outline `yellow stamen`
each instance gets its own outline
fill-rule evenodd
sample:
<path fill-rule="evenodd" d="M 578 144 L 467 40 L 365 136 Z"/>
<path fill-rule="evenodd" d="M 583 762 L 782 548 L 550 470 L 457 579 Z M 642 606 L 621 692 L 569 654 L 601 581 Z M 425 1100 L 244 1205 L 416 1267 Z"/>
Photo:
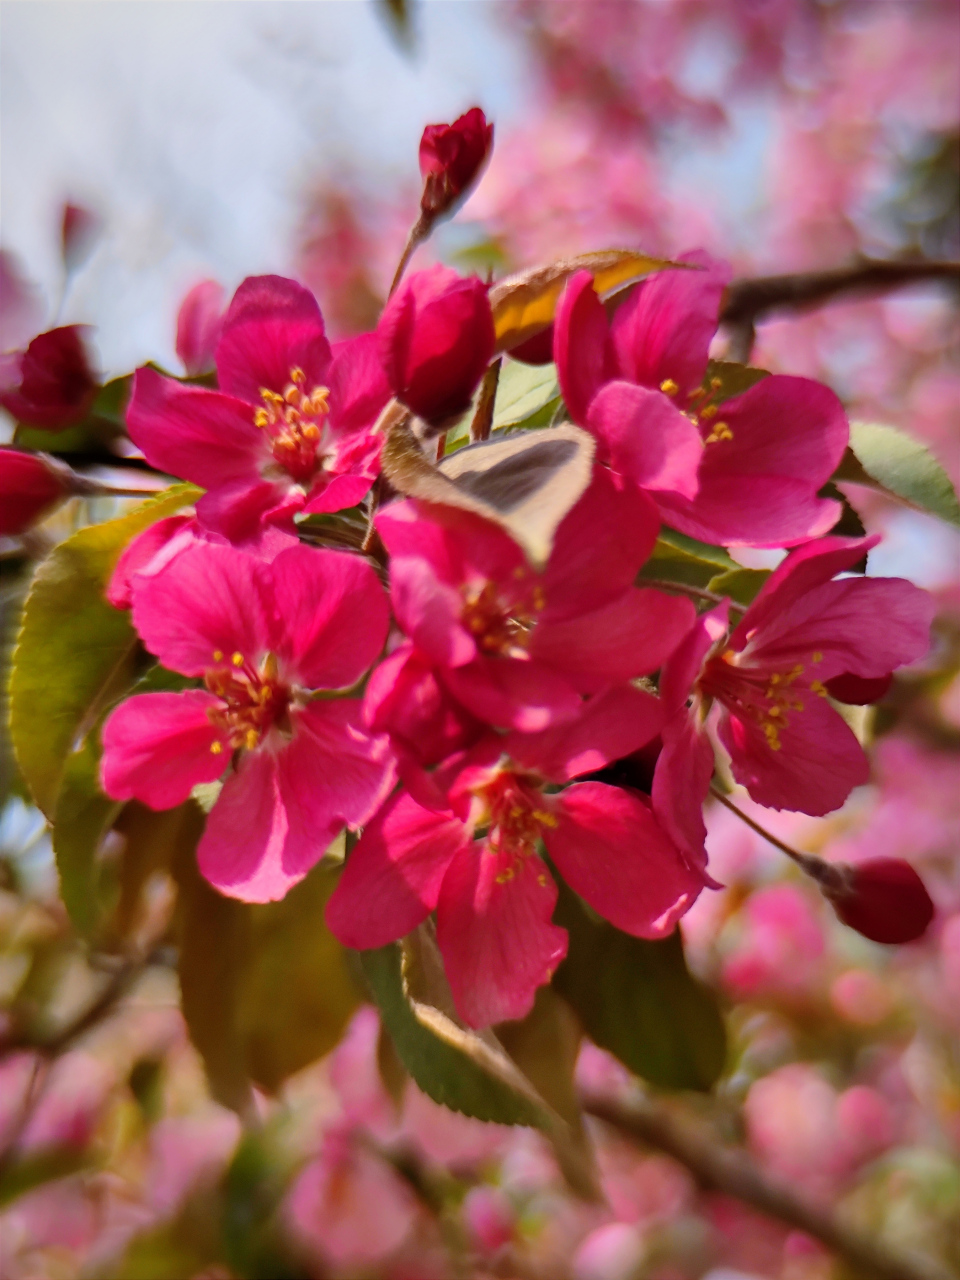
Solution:
<path fill-rule="evenodd" d="M 210 749 L 211 753 L 217 755 L 222 753 L 223 749 L 223 744 L 219 741 L 215 741 L 211 744 Z"/>
<path fill-rule="evenodd" d="M 215 662 L 219 662 L 223 660 L 224 655 L 223 651 L 217 649 L 213 651 L 213 659 Z"/>
<path fill-rule="evenodd" d="M 678 384 L 672 378 L 668 378 L 661 382 L 659 390 L 668 396 L 673 396 L 677 394 L 679 390 Z"/>
<path fill-rule="evenodd" d="M 231 662 L 235 667 L 239 667 L 243 665 L 244 659 L 243 654 L 239 652 L 234 652 L 231 657 Z"/>

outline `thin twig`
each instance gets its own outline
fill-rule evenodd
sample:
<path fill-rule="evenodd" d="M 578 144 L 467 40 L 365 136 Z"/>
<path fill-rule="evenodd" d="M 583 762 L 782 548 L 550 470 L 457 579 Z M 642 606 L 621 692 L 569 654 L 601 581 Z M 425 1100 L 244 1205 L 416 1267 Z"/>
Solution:
<path fill-rule="evenodd" d="M 418 219 L 411 228 L 390 287 L 388 297 L 394 293 L 400 282 L 412 256 L 416 249 L 427 237 L 432 225 L 432 219 L 426 219 L 422 213 Z"/>
<path fill-rule="evenodd" d="M 841 890 L 847 882 L 840 869 L 822 859 L 795 849 L 781 840 L 745 813 L 726 796 L 719 788 L 711 784 L 710 790 L 714 797 L 752 830 L 787 856 L 807 874 L 822 886 Z"/>
<path fill-rule="evenodd" d="M 677 1108 L 643 1097 L 626 1104 L 589 1090 L 581 1093 L 583 1109 L 634 1142 L 665 1152 L 685 1166 L 694 1176 L 701 1189 L 726 1194 L 818 1240 L 859 1273 L 874 1280 L 949 1280 L 951 1274 L 938 1262 L 928 1257 L 896 1255 L 838 1222 L 832 1214 L 803 1202 L 792 1190 L 768 1178 L 744 1151 L 728 1148 L 676 1114 Z"/>
<path fill-rule="evenodd" d="M 481 385 L 476 408 L 470 427 L 470 443 L 482 442 L 489 438 L 492 424 L 496 397 L 502 363 L 502 359 L 498 358 L 486 370 Z"/>
<path fill-rule="evenodd" d="M 697 599 L 701 599 L 717 605 L 726 602 L 731 611 L 743 615 L 746 611 L 746 606 L 741 605 L 728 597 L 688 584 L 666 579 L 649 579 L 650 584 L 687 595 Z"/>

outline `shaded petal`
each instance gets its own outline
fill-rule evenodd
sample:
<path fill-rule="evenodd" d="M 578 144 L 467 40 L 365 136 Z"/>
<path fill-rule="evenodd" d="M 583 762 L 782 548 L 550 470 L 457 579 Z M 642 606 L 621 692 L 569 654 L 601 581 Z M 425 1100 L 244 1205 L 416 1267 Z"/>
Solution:
<path fill-rule="evenodd" d="M 687 635 L 664 665 L 659 681 L 659 693 L 669 715 L 684 706 L 709 650 L 726 634 L 728 628 L 729 602 L 725 601 L 698 617 Z"/>
<path fill-rule="evenodd" d="M 642 489 L 674 492 L 687 499 L 695 498 L 698 488 L 698 470 L 704 449 L 698 429 L 664 394 L 623 381 L 606 383 L 590 404 L 587 425 L 600 442 L 602 456 L 614 470 L 629 477 Z"/>
<path fill-rule="evenodd" d="M 295 736 L 280 757 L 280 786 L 291 808 L 295 801 L 308 837 L 310 828 L 323 828 L 332 832 L 323 849 L 343 827 L 358 828 L 373 815 L 393 788 L 396 776 L 388 740 L 382 735 L 371 734 L 364 725 L 362 705 L 358 699 L 341 698 L 313 702 L 293 715 Z M 297 834 L 296 824 L 291 816 L 291 834 Z"/>
<path fill-rule="evenodd" d="M 835 526 L 841 514 L 841 504 L 831 499 L 820 499 L 808 483 L 779 476 L 708 475 L 701 469 L 699 494 L 693 502 L 667 494 L 656 494 L 656 500 L 665 521 L 682 533 L 714 545 L 770 547 L 790 546 L 823 535 Z"/>
<path fill-rule="evenodd" d="M 558 825 L 544 828 L 543 838 L 552 859 L 571 888 L 615 926 L 637 937 L 658 938 L 669 934 L 703 887 L 703 878 L 692 869 L 656 819 L 648 803 L 637 793 L 598 782 L 575 783 L 552 799 L 551 807 Z"/>
<path fill-rule="evenodd" d="M 539 662 L 520 659 L 480 657 L 470 664 L 445 670 L 439 675 L 447 688 L 472 713 L 487 724 L 533 732 L 574 719 L 579 712 L 581 700 L 573 686 L 561 675 Z"/>
<path fill-rule="evenodd" d="M 654 812 L 663 828 L 692 866 L 701 870 L 706 867 L 707 855 L 705 847 L 706 829 L 703 817 L 703 804 L 708 794 L 715 764 L 713 747 L 707 735 L 699 730 L 692 716 L 683 710 L 668 723 L 662 734 L 663 746 L 655 767 L 651 799 Z"/>
<path fill-rule="evenodd" d="M 554 322 L 554 357 L 563 398 L 573 421 L 581 425 L 586 425 L 590 403 L 603 384 L 617 376 L 617 365 L 605 310 L 593 287 L 593 277 L 587 270 L 574 272 L 568 280 L 557 304 Z"/>
<path fill-rule="evenodd" d="M 153 467 L 206 488 L 215 488 L 232 481 L 258 482 L 260 464 L 268 459 L 263 433 L 254 426 L 252 412 L 243 401 L 204 387 L 184 385 L 149 368 L 136 370 L 131 399 L 126 412 L 126 421 L 130 437 Z"/>
<path fill-rule="evenodd" d="M 100 770 L 101 784 L 107 795 L 116 800 L 136 799 L 155 810 L 167 809 L 186 801 L 195 785 L 216 780 L 229 760 L 229 752 L 213 753 L 213 745 L 226 740 L 216 731 L 206 712 L 220 705 L 220 700 L 202 689 L 180 692 L 141 694 L 124 701 L 109 715 L 102 729 L 103 753 Z"/>
<path fill-rule="evenodd" d="M 637 573 L 652 552 L 660 527 L 660 517 L 655 503 L 629 480 L 598 465 L 589 487 L 558 527 L 551 556 L 542 580 L 547 603 L 543 618 L 560 618 L 595 609 L 617 598 L 635 580 Z"/>
<path fill-rule="evenodd" d="M 342 474 L 332 476 L 325 484 L 322 479 L 315 483 L 302 510 L 308 514 L 334 512 L 344 510 L 358 504 L 368 493 L 375 477 L 371 475 Z"/>
<path fill-rule="evenodd" d="M 457 1010 L 468 1026 L 479 1027 L 524 1017 L 532 1007 L 537 987 L 547 983 L 567 950 L 567 932 L 551 923 L 558 888 L 541 860 L 537 856 L 514 857 L 476 844 L 462 848 L 452 861 L 442 883 L 437 908 L 437 939 Z"/>
<path fill-rule="evenodd" d="M 202 496 L 196 503 L 197 514 L 202 524 L 235 544 L 254 543 L 262 536 L 265 519 L 286 513 L 288 526 L 292 530 L 292 516 L 302 506 L 302 493 L 288 481 L 263 480 L 258 477 L 246 477 L 216 487 Z"/>
<path fill-rule="evenodd" d="M 557 783 L 566 782 L 579 775 L 597 770 L 629 754 L 653 739 L 661 730 L 664 718 L 662 705 L 656 697 L 628 685 L 620 685 L 587 700 L 578 719 L 559 727 L 532 734 L 511 733 L 503 746 L 513 760 L 524 767 L 534 769 L 544 778 Z"/>
<path fill-rule="evenodd" d="M 391 596 L 394 612 L 401 627 L 424 653 L 440 665 L 455 667 L 471 662 L 476 656 L 476 643 L 459 621 L 465 601 L 456 589 L 439 578 L 429 560 L 408 556 L 401 556 L 391 560 Z"/>
<path fill-rule="evenodd" d="M 169 669 L 197 677 L 237 651 L 254 663 L 270 646 L 269 569 L 264 563 L 235 548 L 201 543 L 184 551 L 155 576 L 141 580 L 135 593 L 132 612 L 133 623 L 147 648 Z"/>
<path fill-rule="evenodd" d="M 197 851 L 198 866 L 205 878 L 223 894 L 249 902 L 267 902 L 281 899 L 302 876 L 303 872 L 291 875 L 284 870 L 282 860 L 288 833 L 287 813 L 279 792 L 276 757 L 268 750 L 243 752 L 235 773 L 229 775 L 210 814 Z"/>
<path fill-rule="evenodd" d="M 135 574 L 145 571 L 176 536 L 196 528 L 196 517 L 188 515 L 176 515 L 156 521 L 131 540 L 120 555 L 105 591 L 105 597 L 115 608 L 128 609 L 132 601 L 132 580 Z M 189 537 L 180 539 L 184 547 L 191 544 Z"/>
<path fill-rule="evenodd" d="M 391 394 L 380 357 L 377 333 L 365 333 L 336 346 L 328 374 L 330 417 L 330 424 L 334 432 L 347 434 L 366 430 L 374 424 Z"/>
<path fill-rule="evenodd" d="M 216 354 L 219 383 L 223 390 L 252 404 L 261 404 L 260 389 L 265 388 L 282 394 L 291 379 L 291 370 L 296 366 L 304 370 L 306 391 L 324 384 L 331 359 L 331 353 L 319 307 L 312 293 L 294 281 L 274 275 L 244 279 L 237 290 L 224 318 L 222 332 Z"/>
<path fill-rule="evenodd" d="M 841 807 L 852 789 L 869 781 L 869 762 L 858 740 L 840 716 L 825 700 L 806 690 L 797 690 L 804 704 L 803 710 L 789 713 L 788 723 L 779 730 L 780 750 L 773 751 L 759 726 L 729 714 L 722 715 L 718 727 L 719 737 L 730 754 L 732 771 L 737 781 L 747 789 L 754 800 L 765 807 L 803 812 L 817 817 Z"/>
<path fill-rule="evenodd" d="M 302 685 L 312 688 L 337 689 L 350 687 L 358 681 L 382 651 L 389 624 L 389 609 L 386 594 L 372 566 L 358 555 L 331 550 L 298 546 L 282 552 L 273 562 L 273 594 L 280 625 L 277 652 L 286 660 Z"/>
<path fill-rule="evenodd" d="M 530 647 L 531 657 L 561 671 L 582 692 L 594 692 L 609 684 L 620 683 L 658 669 L 688 633 L 696 620 L 696 610 L 690 600 L 653 589 L 631 588 L 610 604 L 588 613 L 555 622 L 544 620 L 536 628 Z"/>
<path fill-rule="evenodd" d="M 439 681 L 432 663 L 408 643 L 396 650 L 375 668 L 367 684 L 364 696 L 364 718 L 373 731 L 388 733 L 426 767 L 434 764 L 470 745 L 479 737 L 483 727 L 477 719 L 453 700 Z"/>
<path fill-rule="evenodd" d="M 677 384 L 681 401 L 702 383 L 706 370 L 710 343 L 717 327 L 721 295 L 732 274 L 728 265 L 712 259 L 700 250 L 680 255 L 678 261 L 691 263 L 694 269 L 662 271 L 642 282 L 616 313 L 612 327 L 612 338 L 623 377 L 650 388 L 658 388 L 667 378 Z"/>
<path fill-rule="evenodd" d="M 344 945 L 360 949 L 378 947 L 406 935 L 435 908 L 444 874 L 458 850 L 471 844 L 467 829 L 455 815 L 422 809 L 404 790 L 388 801 L 368 825 L 346 861 L 344 871 L 326 909 L 326 923 Z"/>

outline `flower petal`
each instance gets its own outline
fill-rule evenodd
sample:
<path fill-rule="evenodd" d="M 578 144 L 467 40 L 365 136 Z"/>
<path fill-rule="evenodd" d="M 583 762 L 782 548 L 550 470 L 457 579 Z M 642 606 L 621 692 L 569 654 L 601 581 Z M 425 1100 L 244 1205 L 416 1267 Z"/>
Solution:
<path fill-rule="evenodd" d="M 137 695 L 120 704 L 108 717 L 103 728 L 103 754 L 100 773 L 103 790 L 114 800 L 136 799 L 155 810 L 171 808 L 185 801 L 196 784 L 215 781 L 224 770 L 230 755 L 222 750 L 224 740 L 214 727 L 206 712 L 220 705 L 219 699 L 203 690 L 188 690 L 180 693 L 166 692 Z M 219 740 L 222 752 L 215 752 L 211 749 Z"/>
<path fill-rule="evenodd" d="M 544 828 L 544 840 L 551 857 L 568 884 L 602 915 L 620 929 L 637 937 L 658 938 L 669 934 L 703 887 L 703 878 L 692 870 L 656 819 L 648 802 L 637 793 L 598 782 L 575 783 L 554 798 L 551 806 L 558 825 Z"/>
<path fill-rule="evenodd" d="M 281 625 L 278 651 L 298 677 L 298 682 L 309 688 L 338 689 L 351 687 L 363 676 L 383 649 L 389 624 L 389 610 L 386 594 L 370 563 L 356 555 L 338 551 L 298 546 L 282 552 L 272 564 L 274 601 Z"/>
<path fill-rule="evenodd" d="M 699 731 L 692 716 L 684 709 L 665 726 L 662 734 L 663 746 L 655 767 L 651 799 L 654 812 L 661 825 L 692 866 L 701 870 L 706 867 L 707 853 L 705 848 L 706 832 L 702 808 L 707 796 L 714 770 L 714 750 L 707 735 Z"/>
<path fill-rule="evenodd" d="M 377 333 L 365 333 L 336 345 L 328 375 L 330 415 L 330 425 L 338 435 L 364 431 L 373 425 L 391 395 L 380 357 Z"/>
<path fill-rule="evenodd" d="M 444 877 L 437 907 L 437 939 L 457 1010 L 468 1026 L 479 1027 L 524 1017 L 532 1008 L 537 988 L 548 982 L 567 949 L 567 933 L 550 922 L 557 898 L 557 886 L 538 856 L 514 857 L 476 844 L 459 849 Z"/>
<path fill-rule="evenodd" d="M 479 737 L 483 727 L 478 720 L 453 700 L 437 678 L 433 664 L 408 643 L 401 646 L 375 668 L 367 684 L 364 696 L 364 718 L 373 731 L 386 733 L 425 766 L 435 764 L 471 744 Z"/>
<path fill-rule="evenodd" d="M 586 424 L 591 401 L 603 384 L 617 376 L 617 363 L 605 310 L 593 287 L 593 277 L 587 270 L 574 272 L 568 280 L 557 304 L 554 325 L 554 354 L 561 391 L 572 420 L 581 425 Z"/>
<path fill-rule="evenodd" d="M 784 547 L 821 537 L 834 527 L 841 514 L 840 504 L 833 500 L 817 498 L 815 488 L 805 481 L 780 476 L 707 472 L 702 464 L 699 475 L 700 485 L 698 495 L 692 502 L 671 494 L 657 493 L 656 500 L 664 520 L 672 527 L 689 536 L 709 543 L 730 546 Z"/>
<path fill-rule="evenodd" d="M 458 850 L 469 845 L 469 836 L 463 823 L 451 813 L 439 813 L 422 808 L 403 790 L 387 802 L 367 826 L 347 860 L 343 874 L 326 907 L 326 923 L 344 945 L 359 949 L 376 948 L 407 934 L 435 908 L 444 874 Z"/>
<path fill-rule="evenodd" d="M 687 698 L 707 654 L 728 630 L 729 602 L 725 601 L 699 616 L 693 626 L 671 656 L 665 663 L 659 679 L 659 693 L 669 715 L 685 705 Z"/>
<path fill-rule="evenodd" d="M 289 482 L 246 477 L 214 487 L 196 502 L 197 515 L 205 527 L 221 535 L 235 545 L 248 545 L 257 541 L 263 534 L 265 520 L 279 518 L 293 535 L 292 515 L 302 506 L 302 493 Z"/>
<path fill-rule="evenodd" d="M 562 676 L 540 662 L 519 659 L 480 657 L 467 665 L 443 670 L 440 678 L 453 696 L 478 718 L 488 724 L 533 732 L 574 719 L 579 712 L 580 698 L 573 686 Z"/>
<path fill-rule="evenodd" d="M 270 647 L 269 568 L 248 554 L 228 546 L 200 544 L 184 551 L 153 577 L 142 579 L 134 595 L 132 615 L 135 627 L 147 648 L 169 669 L 197 677 L 237 651 L 254 663 Z"/>
<path fill-rule="evenodd" d="M 269 457 L 262 433 L 254 426 L 252 412 L 247 404 L 229 395 L 202 387 L 184 385 L 149 368 L 140 368 L 135 374 L 131 399 L 125 415 L 130 436 L 152 466 L 206 488 L 215 488 L 232 481 L 259 482 L 259 465 Z"/>
<path fill-rule="evenodd" d="M 704 450 L 698 429 L 664 394 L 623 381 L 611 381 L 603 387 L 590 404 L 587 425 L 600 442 L 602 456 L 615 471 L 629 477 L 642 489 L 672 492 L 693 500 L 698 490 L 698 470 Z"/>
<path fill-rule="evenodd" d="M 442 666 L 458 667 L 473 660 L 476 655 L 476 643 L 460 622 L 465 600 L 455 588 L 439 578 L 429 560 L 412 556 L 398 556 L 391 561 L 391 598 L 395 615 L 401 627 L 423 653 Z"/>
<path fill-rule="evenodd" d="M 331 353 L 319 307 L 312 293 L 294 281 L 275 275 L 246 278 L 238 288 L 224 318 L 222 332 L 216 355 L 219 384 L 224 391 L 250 403 L 259 405 L 261 387 L 282 394 L 291 380 L 291 370 L 296 366 L 304 371 L 306 392 L 325 383 L 331 359 Z"/>
<path fill-rule="evenodd" d="M 373 483 L 374 476 L 368 475 L 341 474 L 331 476 L 327 482 L 323 483 L 322 479 L 315 483 L 303 508 L 304 512 L 308 514 L 335 512 L 345 510 L 358 504 L 368 493 Z"/>
<path fill-rule="evenodd" d="M 276 757 L 266 749 L 243 753 L 235 772 L 228 777 L 210 814 L 197 851 L 199 869 L 208 881 L 223 894 L 249 902 L 266 902 L 280 900 L 305 873 L 289 874 L 284 870 L 282 860 L 288 832 L 287 814 L 279 791 Z"/>

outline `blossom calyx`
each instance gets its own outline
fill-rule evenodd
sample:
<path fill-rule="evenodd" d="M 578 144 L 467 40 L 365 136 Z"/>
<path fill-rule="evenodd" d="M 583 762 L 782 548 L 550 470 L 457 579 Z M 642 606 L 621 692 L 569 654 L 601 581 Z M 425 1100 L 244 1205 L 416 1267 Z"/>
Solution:
<path fill-rule="evenodd" d="M 441 424 L 466 410 L 494 351 L 495 338 L 494 325 L 486 285 L 477 277 L 463 278 L 449 268 L 439 265 L 411 274 L 387 302 L 377 328 L 380 354 L 388 383 L 395 396 L 427 423 Z"/>
<path fill-rule="evenodd" d="M 419 163 L 424 182 L 421 203 L 422 215 L 431 221 L 450 212 L 461 196 L 473 185 L 489 154 L 493 138 L 493 124 L 488 124 L 481 108 L 474 107 L 450 124 L 427 125 L 424 130 L 419 147 Z"/>
<path fill-rule="evenodd" d="M 842 874 L 837 885 L 824 886 L 824 891 L 841 921 L 873 941 L 889 944 L 901 944 L 917 940 L 924 934 L 934 915 L 934 905 L 919 875 L 906 861 L 892 858 L 873 858 L 853 866 L 841 868 Z"/>

